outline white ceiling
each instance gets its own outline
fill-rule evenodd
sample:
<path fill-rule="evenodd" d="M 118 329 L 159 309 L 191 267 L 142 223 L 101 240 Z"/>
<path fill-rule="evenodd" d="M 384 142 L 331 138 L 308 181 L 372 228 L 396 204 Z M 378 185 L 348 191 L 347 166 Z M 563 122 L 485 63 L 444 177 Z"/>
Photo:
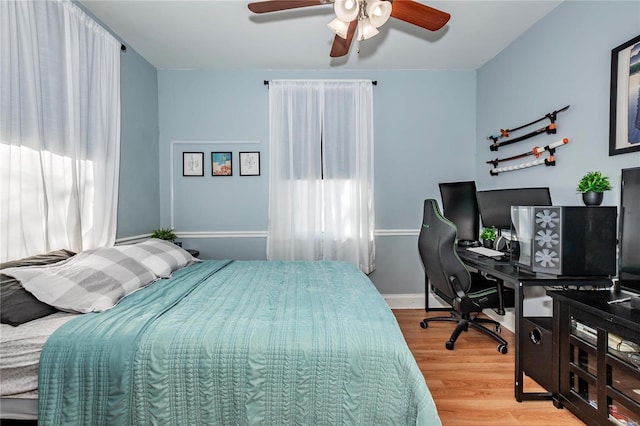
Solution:
<path fill-rule="evenodd" d="M 331 59 L 329 55 L 334 36 L 326 26 L 333 18 L 332 4 L 257 15 L 247 9 L 248 0 L 79 0 L 88 9 L 131 47 L 158 69 L 196 69 L 235 68 L 280 69 L 477 69 L 497 54 L 544 16 L 552 11 L 561 1 L 541 1 L 511 0 L 507 1 L 463 0 L 438 1 L 416 0 L 451 14 L 451 21 L 438 32 L 431 32 L 391 17 L 374 38 L 359 43 L 355 40 L 347 57 Z"/>

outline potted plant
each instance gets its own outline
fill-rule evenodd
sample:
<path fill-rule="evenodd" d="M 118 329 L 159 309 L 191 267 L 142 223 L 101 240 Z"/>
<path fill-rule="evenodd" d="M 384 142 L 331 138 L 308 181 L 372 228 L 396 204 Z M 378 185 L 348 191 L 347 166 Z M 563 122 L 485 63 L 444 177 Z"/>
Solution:
<path fill-rule="evenodd" d="M 577 192 L 582 194 L 583 201 L 585 205 L 594 205 L 596 206 L 601 204 L 603 200 L 603 192 L 613 189 L 610 183 L 608 177 L 602 175 L 602 173 L 598 171 L 592 171 L 594 172 L 589 172 L 582 177 L 577 186 Z"/>
<path fill-rule="evenodd" d="M 159 228 L 153 230 L 152 233 L 150 237 L 152 238 L 156 238 L 173 242 L 177 239 L 177 235 L 174 233 L 172 229 L 168 228 Z"/>
<path fill-rule="evenodd" d="M 497 236 L 497 232 L 495 228 L 491 227 L 485 227 L 482 232 L 480 236 L 480 237 L 483 242 L 483 246 L 487 248 L 493 248 L 494 242 Z"/>

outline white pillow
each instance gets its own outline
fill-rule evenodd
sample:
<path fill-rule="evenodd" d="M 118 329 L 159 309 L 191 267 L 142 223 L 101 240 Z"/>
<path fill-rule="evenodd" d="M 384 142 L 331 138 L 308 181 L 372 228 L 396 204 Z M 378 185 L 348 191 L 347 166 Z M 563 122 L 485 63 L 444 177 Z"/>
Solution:
<path fill-rule="evenodd" d="M 161 278 L 167 278 L 171 276 L 172 272 L 180 268 L 190 265 L 200 260 L 195 258 L 185 250 L 173 243 L 159 239 L 152 238 L 143 242 L 136 244 L 118 246 L 114 247 L 119 250 L 124 254 L 133 258 L 144 265 L 155 273 L 155 275 Z"/>
<path fill-rule="evenodd" d="M 66 261 L 60 262 L 53 265 L 7 268 L 2 270 L 3 274 L 16 278 L 24 288 L 41 301 L 64 311 L 85 313 L 103 311 L 111 308 L 123 297 L 149 284 L 157 279 L 156 275 L 141 263 L 113 248 L 102 247 L 80 253 Z"/>

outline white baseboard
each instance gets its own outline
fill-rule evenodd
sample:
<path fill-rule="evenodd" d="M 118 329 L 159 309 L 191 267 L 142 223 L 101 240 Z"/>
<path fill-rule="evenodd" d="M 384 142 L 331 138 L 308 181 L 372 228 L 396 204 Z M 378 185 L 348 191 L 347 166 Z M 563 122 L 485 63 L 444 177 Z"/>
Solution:
<path fill-rule="evenodd" d="M 425 296 L 423 292 L 418 294 L 390 294 L 382 295 L 388 305 L 392 309 L 425 309 Z M 444 307 L 444 305 L 436 299 L 433 295 L 429 295 L 429 303 L 430 307 Z"/>

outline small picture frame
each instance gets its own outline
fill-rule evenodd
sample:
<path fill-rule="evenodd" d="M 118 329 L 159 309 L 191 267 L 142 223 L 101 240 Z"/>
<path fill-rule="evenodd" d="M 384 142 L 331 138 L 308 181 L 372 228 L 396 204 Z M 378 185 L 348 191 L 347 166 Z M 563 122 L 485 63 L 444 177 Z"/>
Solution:
<path fill-rule="evenodd" d="M 240 176 L 260 176 L 260 152 L 239 152 L 240 170 Z"/>
<path fill-rule="evenodd" d="M 232 152 L 212 152 L 211 154 L 212 176 L 232 176 Z"/>
<path fill-rule="evenodd" d="M 183 176 L 204 176 L 204 152 L 183 152 Z"/>

